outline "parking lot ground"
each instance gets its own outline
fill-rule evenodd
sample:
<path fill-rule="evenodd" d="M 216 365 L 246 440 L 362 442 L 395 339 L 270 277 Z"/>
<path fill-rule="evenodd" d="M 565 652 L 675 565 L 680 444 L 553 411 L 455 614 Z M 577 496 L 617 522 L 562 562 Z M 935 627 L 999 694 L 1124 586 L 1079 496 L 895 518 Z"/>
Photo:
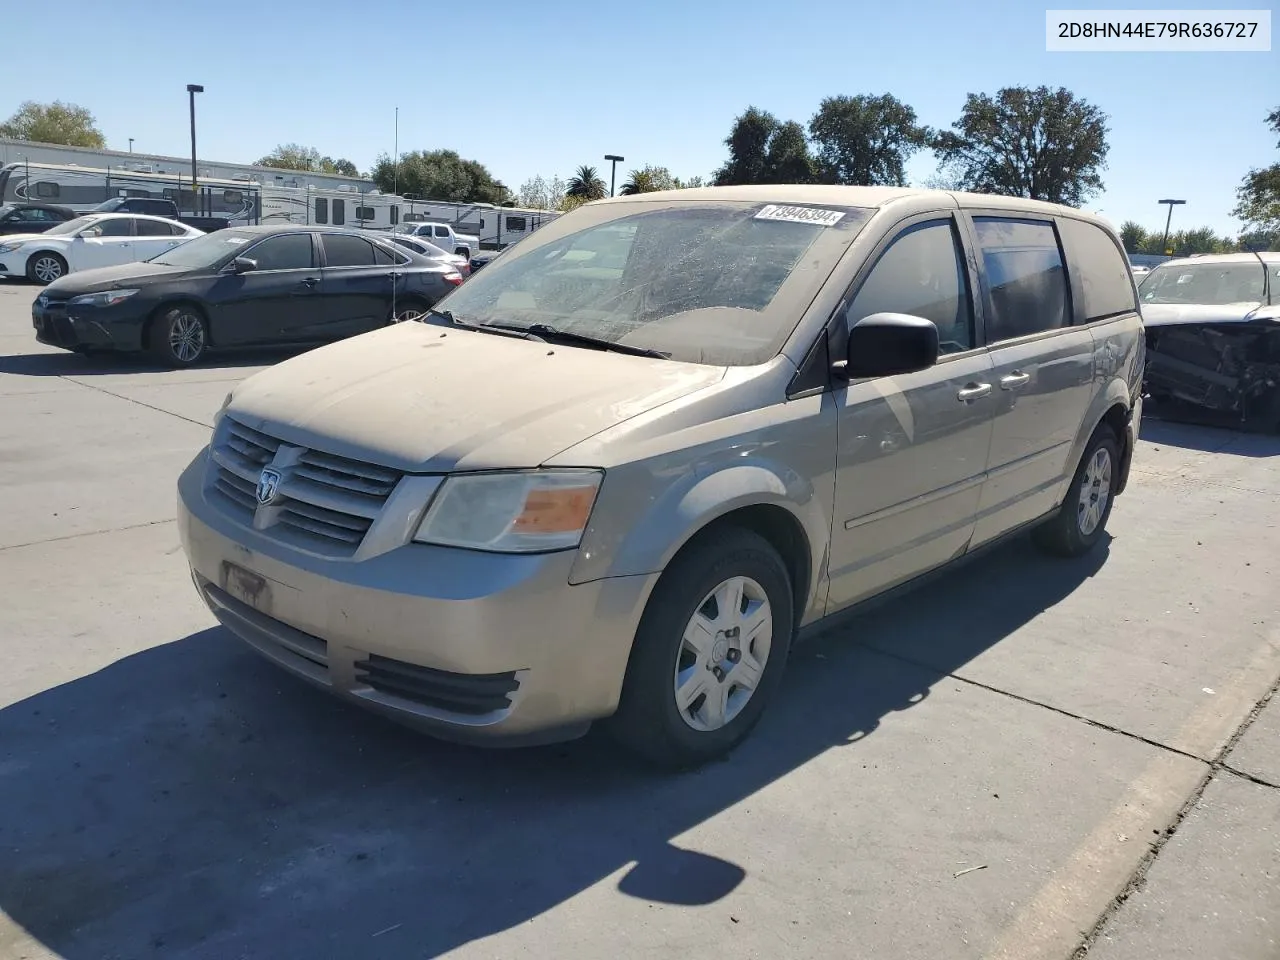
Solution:
<path fill-rule="evenodd" d="M 1141 956 L 1274 960 L 1276 909 L 1277 790 L 1262 783 L 1279 768 L 1274 701 L 1258 711 L 1280 678 L 1274 583 L 1280 567 L 1280 440 L 1156 422 L 1146 425 L 1130 488 L 1118 501 L 1103 548 L 1081 561 L 1054 561 L 1016 541 L 912 594 L 864 613 L 797 650 L 780 695 L 751 739 L 727 761 L 679 777 L 633 767 L 601 736 L 542 750 L 485 752 L 437 743 L 336 702 L 282 674 L 220 629 L 195 596 L 176 537 L 173 486 L 229 387 L 275 357 L 236 357 L 180 372 L 46 351 L 30 338 L 31 286 L 0 284 L 0 657 L 0 958 L 122 958 L 689 957 L 1068 959 L 1092 936 L 1092 952 L 1119 960 Z M 1218 939 L 1192 925 L 1194 911 L 1212 914 Z"/>

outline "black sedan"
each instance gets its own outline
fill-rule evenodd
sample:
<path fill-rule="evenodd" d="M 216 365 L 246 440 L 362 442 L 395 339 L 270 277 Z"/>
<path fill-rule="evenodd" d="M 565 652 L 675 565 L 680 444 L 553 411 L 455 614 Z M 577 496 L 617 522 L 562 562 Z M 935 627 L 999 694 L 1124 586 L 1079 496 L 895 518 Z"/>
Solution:
<path fill-rule="evenodd" d="M 200 236 L 145 262 L 76 272 L 47 286 L 33 305 L 33 320 L 38 341 L 78 352 L 149 350 L 158 360 L 173 366 L 191 366 L 210 349 L 269 344 L 315 343 L 344 338 L 422 313 L 463 281 L 451 266 L 427 259 L 363 231 L 299 226 L 231 228 Z"/>
<path fill-rule="evenodd" d="M 77 217 L 77 213 L 67 207 L 36 203 L 22 203 L 0 205 L 0 235 L 43 233 L 53 227 Z"/>

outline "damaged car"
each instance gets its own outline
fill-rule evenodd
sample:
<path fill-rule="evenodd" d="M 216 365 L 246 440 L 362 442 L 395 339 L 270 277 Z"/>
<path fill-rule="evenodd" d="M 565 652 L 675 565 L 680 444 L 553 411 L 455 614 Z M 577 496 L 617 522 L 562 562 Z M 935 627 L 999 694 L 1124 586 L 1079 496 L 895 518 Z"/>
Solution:
<path fill-rule="evenodd" d="M 1169 261 L 1151 270 L 1140 282 L 1139 297 L 1147 335 L 1148 356 L 1145 372 L 1145 390 L 1156 412 L 1178 410 L 1232 422 L 1248 429 L 1280 433 L 1280 252 L 1202 256 Z"/>

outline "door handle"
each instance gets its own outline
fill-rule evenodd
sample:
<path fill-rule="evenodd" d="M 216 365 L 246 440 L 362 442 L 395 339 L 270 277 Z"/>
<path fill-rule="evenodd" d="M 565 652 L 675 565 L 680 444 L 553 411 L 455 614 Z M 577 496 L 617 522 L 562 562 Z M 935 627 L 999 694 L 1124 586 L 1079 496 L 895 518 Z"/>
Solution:
<path fill-rule="evenodd" d="M 1007 376 L 1001 378 L 1000 383 L 1001 389 L 1006 390 L 1012 390 L 1020 388 L 1028 383 L 1030 379 L 1029 373 L 1016 372 Z"/>
<path fill-rule="evenodd" d="M 971 401 L 985 397 L 991 393 L 993 387 L 988 383 L 977 383 L 975 384 L 970 384 L 959 390 L 957 394 L 957 399 L 967 403 Z"/>
<path fill-rule="evenodd" d="M 319 278 L 306 278 L 300 281 L 300 285 L 309 288 L 315 287 L 319 282 Z"/>

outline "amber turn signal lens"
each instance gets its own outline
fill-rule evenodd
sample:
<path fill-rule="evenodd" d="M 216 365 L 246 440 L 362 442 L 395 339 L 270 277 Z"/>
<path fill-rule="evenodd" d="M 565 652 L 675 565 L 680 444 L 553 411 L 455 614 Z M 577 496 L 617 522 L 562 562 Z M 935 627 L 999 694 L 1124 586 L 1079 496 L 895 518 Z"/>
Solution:
<path fill-rule="evenodd" d="M 522 512 L 516 519 L 512 527 L 513 532 L 534 534 L 541 533 L 567 533 L 581 530 L 586 526 L 597 490 L 595 486 L 533 489 L 527 495 Z"/>

